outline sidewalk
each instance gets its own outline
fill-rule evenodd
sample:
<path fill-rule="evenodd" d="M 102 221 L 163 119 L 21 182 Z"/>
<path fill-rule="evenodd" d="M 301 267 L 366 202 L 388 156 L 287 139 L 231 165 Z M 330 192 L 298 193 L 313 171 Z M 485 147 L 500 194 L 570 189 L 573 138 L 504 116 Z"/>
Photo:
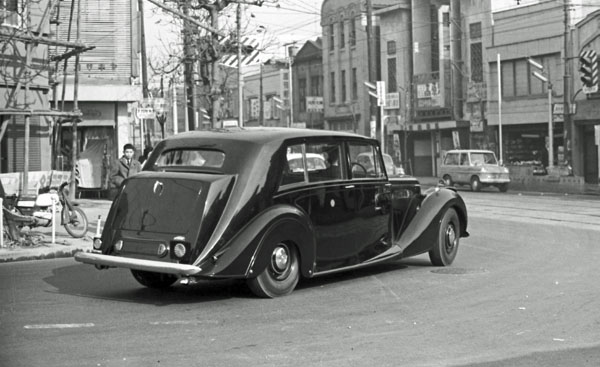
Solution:
<path fill-rule="evenodd" d="M 99 215 L 104 222 L 110 208 L 111 201 L 105 200 L 79 199 L 77 202 L 86 215 L 89 223 L 88 232 L 85 237 L 77 239 L 70 236 L 59 222 L 56 223 L 56 229 L 55 244 L 52 243 L 52 227 L 38 227 L 31 229 L 28 233 L 34 241 L 36 245 L 28 246 L 13 246 L 0 248 L 0 263 L 17 261 L 33 260 L 66 257 L 72 257 L 76 252 L 83 251 L 91 251 L 92 247 L 92 239 L 96 232 Z"/>
<path fill-rule="evenodd" d="M 540 176 L 530 180 L 512 181 L 509 185 L 509 192 L 525 192 L 548 193 L 571 195 L 593 195 L 600 196 L 600 185 L 588 184 L 576 184 L 568 182 L 568 180 L 553 180 L 547 176 Z M 416 177 L 422 186 L 428 187 L 437 185 L 440 179 L 436 177 Z M 463 188 L 468 189 L 468 186 L 459 186 Z"/>

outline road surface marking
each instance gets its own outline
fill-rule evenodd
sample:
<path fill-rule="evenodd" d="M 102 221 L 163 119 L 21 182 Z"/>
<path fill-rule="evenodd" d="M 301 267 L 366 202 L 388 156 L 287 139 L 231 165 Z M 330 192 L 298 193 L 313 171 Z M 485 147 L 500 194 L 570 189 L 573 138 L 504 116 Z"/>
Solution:
<path fill-rule="evenodd" d="M 43 324 L 25 325 L 24 328 L 27 329 L 60 329 L 75 328 L 92 327 L 96 326 L 92 323 L 83 323 L 79 324 Z"/>

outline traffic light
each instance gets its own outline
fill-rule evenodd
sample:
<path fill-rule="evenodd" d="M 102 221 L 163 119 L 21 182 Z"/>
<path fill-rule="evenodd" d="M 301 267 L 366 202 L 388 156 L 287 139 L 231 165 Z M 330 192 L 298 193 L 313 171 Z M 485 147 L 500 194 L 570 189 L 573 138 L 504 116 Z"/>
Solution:
<path fill-rule="evenodd" d="M 598 58 L 597 53 L 593 50 L 585 50 L 580 53 L 579 58 L 580 65 L 579 70 L 580 74 L 580 78 L 585 88 L 593 88 L 598 86 L 599 76 Z"/>

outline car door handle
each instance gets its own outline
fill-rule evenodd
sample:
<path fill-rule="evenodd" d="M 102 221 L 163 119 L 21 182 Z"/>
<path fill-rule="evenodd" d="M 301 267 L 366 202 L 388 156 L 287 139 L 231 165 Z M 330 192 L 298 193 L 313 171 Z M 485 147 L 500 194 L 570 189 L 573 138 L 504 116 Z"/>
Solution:
<path fill-rule="evenodd" d="M 346 189 L 350 189 L 355 188 L 355 185 L 347 185 L 343 187 Z"/>

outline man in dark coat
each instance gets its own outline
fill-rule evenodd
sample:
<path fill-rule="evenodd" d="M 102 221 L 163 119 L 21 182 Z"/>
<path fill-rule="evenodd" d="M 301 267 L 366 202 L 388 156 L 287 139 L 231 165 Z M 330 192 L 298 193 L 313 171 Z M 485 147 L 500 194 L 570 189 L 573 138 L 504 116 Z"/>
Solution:
<path fill-rule="evenodd" d="M 119 160 L 115 161 L 111 170 L 110 182 L 112 191 L 120 187 L 121 183 L 127 178 L 141 171 L 141 165 L 138 160 L 134 159 L 135 149 L 133 145 L 128 143 L 124 145 L 123 150 L 123 156 Z"/>

